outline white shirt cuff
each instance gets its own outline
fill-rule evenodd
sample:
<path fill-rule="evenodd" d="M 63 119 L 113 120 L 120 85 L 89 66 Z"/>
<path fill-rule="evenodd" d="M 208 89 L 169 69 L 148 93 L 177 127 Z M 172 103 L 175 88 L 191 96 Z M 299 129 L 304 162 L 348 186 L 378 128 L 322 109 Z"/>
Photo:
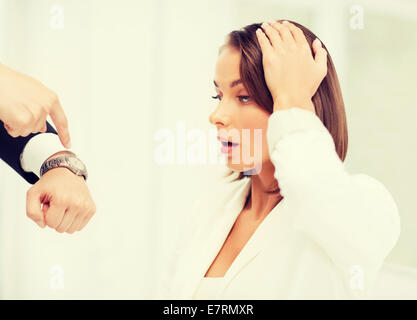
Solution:
<path fill-rule="evenodd" d="M 20 156 L 20 160 L 23 170 L 27 172 L 31 172 L 35 173 L 40 178 L 40 169 L 44 161 L 55 153 L 63 151 L 68 151 L 62 145 L 57 134 L 51 133 L 41 133 L 31 138 L 26 144 Z"/>

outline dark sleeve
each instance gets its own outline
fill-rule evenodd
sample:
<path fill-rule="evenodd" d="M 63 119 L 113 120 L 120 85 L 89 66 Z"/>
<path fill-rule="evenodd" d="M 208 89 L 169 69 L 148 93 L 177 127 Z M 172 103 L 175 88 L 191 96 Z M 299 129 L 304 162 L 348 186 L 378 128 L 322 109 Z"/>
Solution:
<path fill-rule="evenodd" d="M 34 136 L 42 133 L 31 134 L 26 137 L 20 137 L 14 138 L 8 134 L 6 130 L 2 121 L 0 121 L 0 158 L 4 161 L 22 177 L 29 183 L 32 184 L 36 183 L 39 179 L 35 173 L 29 172 L 24 171 L 21 165 L 20 160 L 20 156 L 27 142 Z M 54 128 L 47 122 L 47 132 L 57 134 Z"/>

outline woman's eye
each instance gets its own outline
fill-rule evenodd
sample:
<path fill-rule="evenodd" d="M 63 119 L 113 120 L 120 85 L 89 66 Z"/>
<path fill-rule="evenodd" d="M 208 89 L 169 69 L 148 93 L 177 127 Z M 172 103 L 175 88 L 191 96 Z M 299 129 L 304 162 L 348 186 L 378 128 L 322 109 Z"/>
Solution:
<path fill-rule="evenodd" d="M 245 103 L 249 101 L 244 101 L 246 100 L 250 100 L 250 97 L 248 96 L 238 96 L 238 98 L 239 98 L 241 102 Z"/>
<path fill-rule="evenodd" d="M 243 103 L 247 103 L 250 99 L 250 97 L 248 96 L 238 96 L 237 98 Z M 221 96 L 217 95 L 216 96 L 212 96 L 213 99 L 216 99 L 221 100 Z"/>

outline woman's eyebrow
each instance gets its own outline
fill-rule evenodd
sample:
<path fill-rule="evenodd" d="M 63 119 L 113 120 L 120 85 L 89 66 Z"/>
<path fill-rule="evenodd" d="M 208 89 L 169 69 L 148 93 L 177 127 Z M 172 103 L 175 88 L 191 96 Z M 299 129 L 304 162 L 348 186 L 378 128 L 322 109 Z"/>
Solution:
<path fill-rule="evenodd" d="M 237 80 L 232 81 L 230 85 L 230 88 L 232 88 L 237 85 L 243 82 L 242 81 L 241 79 L 237 79 Z M 218 88 L 218 85 L 214 79 L 213 81 L 214 85 Z"/>

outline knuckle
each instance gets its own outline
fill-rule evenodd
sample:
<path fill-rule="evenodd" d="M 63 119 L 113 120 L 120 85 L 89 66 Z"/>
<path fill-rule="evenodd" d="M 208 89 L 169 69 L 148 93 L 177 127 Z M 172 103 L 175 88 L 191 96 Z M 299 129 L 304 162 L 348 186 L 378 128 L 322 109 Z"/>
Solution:
<path fill-rule="evenodd" d="M 86 218 L 90 218 L 94 216 L 96 212 L 94 210 L 90 210 L 92 211 L 89 211 L 86 217 Z"/>
<path fill-rule="evenodd" d="M 52 191 L 51 192 L 51 197 L 53 200 L 54 205 L 58 207 L 63 207 L 61 206 L 65 205 L 65 200 L 64 196 L 60 195 L 54 192 L 56 191 L 54 190 Z"/>
<path fill-rule="evenodd" d="M 85 227 L 91 219 L 92 217 L 92 215 L 90 215 L 88 216 L 83 219 L 81 224 L 80 225 L 81 228 Z"/>
<path fill-rule="evenodd" d="M 49 97 L 49 104 L 52 105 L 56 104 L 59 100 L 57 94 L 55 92 L 51 91 Z"/>
<path fill-rule="evenodd" d="M 84 211 L 84 210 L 86 207 L 83 202 L 75 200 L 71 203 L 72 210 L 73 208 L 76 211 Z"/>
<path fill-rule="evenodd" d="M 29 198 L 35 193 L 35 189 L 36 188 L 32 187 L 28 189 L 26 193 L 27 198 Z"/>
<path fill-rule="evenodd" d="M 281 23 L 277 24 L 276 23 L 276 27 L 277 29 L 283 31 L 281 30 L 285 30 L 283 29 L 286 28 L 285 24 Z"/>
<path fill-rule="evenodd" d="M 96 207 L 94 202 L 90 199 L 89 199 L 86 201 L 86 205 L 85 206 L 89 213 L 90 212 L 94 212 L 96 211 Z"/>
<path fill-rule="evenodd" d="M 53 219 L 51 220 L 52 219 L 48 219 L 50 220 L 46 219 L 46 226 L 47 224 L 50 228 L 55 229 L 59 226 L 59 223 L 57 222 Z"/>
<path fill-rule="evenodd" d="M 57 205 L 58 206 L 64 206 L 71 205 L 71 201 L 70 200 L 66 195 L 62 195 L 56 194 L 55 197 L 55 202 Z"/>
<path fill-rule="evenodd" d="M 87 211 L 92 207 L 90 199 L 85 199 L 85 200 L 81 202 L 81 206 L 83 210 L 83 211 Z"/>
<path fill-rule="evenodd" d="M 41 116 L 47 115 L 49 113 L 49 109 L 47 104 L 43 104 L 40 109 L 40 112 Z"/>
<path fill-rule="evenodd" d="M 66 204 L 65 199 L 62 199 L 64 198 L 58 196 L 58 197 L 53 196 L 53 205 L 58 208 L 61 208 L 65 206 Z"/>
<path fill-rule="evenodd" d="M 26 112 L 22 114 L 21 114 L 17 120 L 17 122 L 18 126 L 22 127 L 26 127 L 32 123 L 34 118 L 33 114 L 30 112 Z"/>
<path fill-rule="evenodd" d="M 78 215 L 79 220 L 80 219 L 84 219 L 84 218 L 89 216 L 90 214 L 90 209 L 86 208 L 83 209 L 85 210 L 80 211 Z"/>
<path fill-rule="evenodd" d="M 18 137 L 19 135 L 18 131 L 14 130 L 13 131 L 9 131 L 9 134 L 14 138 Z"/>
<path fill-rule="evenodd" d="M 59 233 L 64 233 L 65 231 L 63 228 L 57 227 L 54 229 Z"/>
<path fill-rule="evenodd" d="M 301 37 L 304 37 L 305 36 L 303 32 L 300 28 L 296 27 L 294 27 L 294 33 L 295 33 Z"/>
<path fill-rule="evenodd" d="M 36 121 L 37 118 L 33 110 L 30 110 L 30 112 L 28 114 L 26 121 L 29 125 L 30 124 Z"/>
<path fill-rule="evenodd" d="M 4 127 L 5 129 L 8 133 L 10 135 L 14 137 L 14 136 L 16 133 L 16 123 L 13 123 L 13 125 L 9 124 L 8 126 L 8 124 L 4 124 Z"/>
<path fill-rule="evenodd" d="M 78 226 L 78 230 L 81 230 L 82 229 L 87 225 L 91 218 L 91 216 L 89 217 L 87 217 L 84 219 L 83 220 L 79 227 Z"/>
<path fill-rule="evenodd" d="M 302 30 L 297 26 L 292 23 L 290 23 L 290 27 L 292 31 L 300 34 L 300 31 L 302 34 Z"/>
<path fill-rule="evenodd" d="M 32 219 L 33 220 L 34 220 L 36 216 L 33 211 L 29 210 L 27 210 L 26 214 L 28 218 Z"/>
<path fill-rule="evenodd" d="M 52 217 L 47 215 L 45 221 L 46 219 L 46 224 L 50 227 L 54 229 L 56 229 L 59 225 L 59 223 L 55 217 Z"/>

